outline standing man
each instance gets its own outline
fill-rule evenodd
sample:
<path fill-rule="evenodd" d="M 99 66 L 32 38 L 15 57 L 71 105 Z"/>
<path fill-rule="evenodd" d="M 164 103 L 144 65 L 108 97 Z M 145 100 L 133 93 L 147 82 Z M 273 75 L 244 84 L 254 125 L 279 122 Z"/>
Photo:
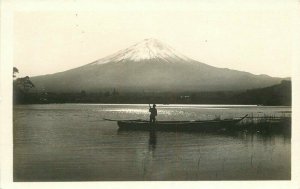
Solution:
<path fill-rule="evenodd" d="M 151 113 L 150 116 L 150 123 L 155 123 L 156 119 L 155 118 L 157 115 L 157 109 L 155 108 L 156 106 L 154 103 L 152 109 L 149 103 L 149 112 Z"/>

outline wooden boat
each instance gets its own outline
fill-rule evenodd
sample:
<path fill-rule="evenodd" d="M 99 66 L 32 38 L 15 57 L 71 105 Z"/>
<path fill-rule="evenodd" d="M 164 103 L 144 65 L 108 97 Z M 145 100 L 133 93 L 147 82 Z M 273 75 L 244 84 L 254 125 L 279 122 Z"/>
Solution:
<path fill-rule="evenodd" d="M 245 115 L 244 117 L 235 119 L 213 120 L 199 121 L 201 120 L 193 121 L 195 120 L 189 121 L 158 121 L 154 123 L 150 124 L 150 122 L 146 120 L 110 120 L 106 119 L 106 120 L 111 121 L 117 121 L 120 130 L 154 130 L 152 129 L 159 131 L 200 131 L 211 130 L 228 129 L 232 129 L 236 128 L 236 124 L 241 121 L 249 115 Z"/>

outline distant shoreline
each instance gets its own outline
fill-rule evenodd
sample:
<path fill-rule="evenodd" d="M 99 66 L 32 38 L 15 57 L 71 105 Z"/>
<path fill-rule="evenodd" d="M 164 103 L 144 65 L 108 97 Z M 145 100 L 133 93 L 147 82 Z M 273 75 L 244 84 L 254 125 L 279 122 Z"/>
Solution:
<path fill-rule="evenodd" d="M 120 91 L 116 89 L 94 92 L 82 90 L 77 92 L 51 92 L 49 91 L 37 92 L 33 90 L 25 91 L 20 90 L 20 88 L 14 88 L 14 104 L 41 104 L 64 103 L 89 103 L 118 104 L 147 104 L 151 103 L 162 104 L 216 104 L 247 105 L 270 106 L 291 106 L 292 102 L 292 91 L 291 82 L 282 82 L 281 84 L 275 85 L 269 87 L 256 89 L 251 89 L 243 91 L 225 91 L 187 92 L 143 92 L 128 92 Z"/>
<path fill-rule="evenodd" d="M 268 105 L 264 106 L 258 105 L 238 104 L 187 104 L 181 103 L 183 104 L 156 104 L 158 108 L 159 107 L 213 107 L 228 107 L 232 108 L 247 107 L 287 107 L 292 108 L 292 106 L 290 105 Z M 147 106 L 148 108 L 149 103 L 30 103 L 27 104 L 14 104 L 14 106 L 33 105 L 107 105 L 116 106 L 120 105 L 127 106 Z"/>

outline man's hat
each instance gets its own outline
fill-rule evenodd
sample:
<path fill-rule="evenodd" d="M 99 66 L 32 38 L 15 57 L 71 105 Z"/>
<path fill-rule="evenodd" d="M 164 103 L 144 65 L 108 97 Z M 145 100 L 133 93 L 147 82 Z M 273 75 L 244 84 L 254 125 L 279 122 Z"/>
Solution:
<path fill-rule="evenodd" d="M 153 107 L 156 107 L 156 104 L 153 104 Z"/>

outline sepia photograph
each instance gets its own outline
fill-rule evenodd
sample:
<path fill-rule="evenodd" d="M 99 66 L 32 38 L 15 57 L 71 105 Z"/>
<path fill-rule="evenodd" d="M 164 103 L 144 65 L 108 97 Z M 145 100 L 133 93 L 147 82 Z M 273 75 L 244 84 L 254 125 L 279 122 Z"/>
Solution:
<path fill-rule="evenodd" d="M 104 183 L 130 183 L 138 181 L 140 187 L 150 184 L 158 184 L 164 180 L 173 185 L 178 181 L 192 181 L 193 186 L 199 186 L 206 181 L 213 184 L 217 181 L 283 181 L 288 189 L 300 187 L 293 182 L 293 167 L 298 165 L 293 160 L 295 136 L 294 108 L 296 88 L 294 88 L 297 56 L 295 46 L 298 39 L 296 23 L 299 19 L 299 2 L 274 0 L 264 2 L 235 0 L 223 1 L 170 1 L 76 1 L 14 1 L 4 0 L 1 4 L 1 44 L 2 53 L 1 63 L 8 62 L 1 70 L 1 78 L 8 77 L 9 86 L 1 83 L 1 107 L 3 119 L 9 121 L 1 131 L 11 141 L 2 139 L 3 149 L 12 155 L 1 158 L 1 170 L 6 170 L 3 165 L 10 167 L 11 186 L 22 188 L 20 184 L 41 183 Z M 4 104 L 10 105 L 5 109 Z"/>

